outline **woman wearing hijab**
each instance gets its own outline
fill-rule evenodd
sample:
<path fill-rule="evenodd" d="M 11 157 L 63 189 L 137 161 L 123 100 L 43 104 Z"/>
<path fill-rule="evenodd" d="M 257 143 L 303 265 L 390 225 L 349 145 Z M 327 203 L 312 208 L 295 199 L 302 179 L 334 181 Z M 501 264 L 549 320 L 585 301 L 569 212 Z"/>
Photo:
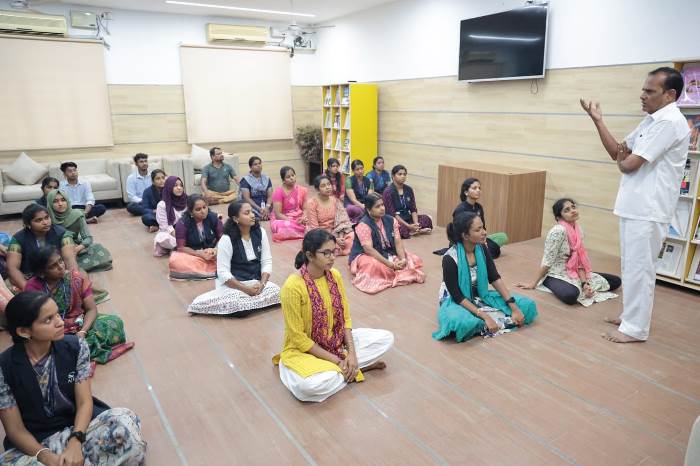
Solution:
<path fill-rule="evenodd" d="M 169 176 L 166 180 L 163 190 L 161 194 L 162 199 L 158 203 L 156 209 L 156 219 L 158 223 L 159 229 L 154 239 L 154 256 L 160 256 L 166 255 L 177 246 L 174 226 L 186 210 L 187 206 L 187 196 L 184 189 L 184 185 L 181 179 L 175 176 Z"/>

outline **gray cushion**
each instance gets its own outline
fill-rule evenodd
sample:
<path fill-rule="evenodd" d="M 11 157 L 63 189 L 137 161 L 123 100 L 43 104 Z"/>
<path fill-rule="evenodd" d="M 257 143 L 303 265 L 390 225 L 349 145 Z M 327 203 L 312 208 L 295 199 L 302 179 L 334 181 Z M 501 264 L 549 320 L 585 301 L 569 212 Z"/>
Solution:
<path fill-rule="evenodd" d="M 96 192 L 118 190 L 119 188 L 119 182 L 114 178 L 106 174 L 92 174 L 88 175 L 81 175 L 80 178 L 89 181 L 91 185 L 93 193 Z"/>

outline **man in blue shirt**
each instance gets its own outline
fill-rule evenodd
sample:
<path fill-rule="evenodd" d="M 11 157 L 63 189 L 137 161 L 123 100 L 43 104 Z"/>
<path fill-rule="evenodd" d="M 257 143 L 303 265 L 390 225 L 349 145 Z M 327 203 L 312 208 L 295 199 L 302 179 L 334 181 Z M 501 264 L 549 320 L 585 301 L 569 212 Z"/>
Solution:
<path fill-rule="evenodd" d="M 60 187 L 68 196 L 72 205 L 72 208 L 84 210 L 87 223 L 97 223 L 97 218 L 106 212 L 106 207 L 101 204 L 95 204 L 95 199 L 90 184 L 87 180 L 81 181 L 78 176 L 77 164 L 73 162 L 65 162 L 61 164 L 60 168 L 64 175 L 65 179 L 60 183 Z"/>
<path fill-rule="evenodd" d="M 143 153 L 137 153 L 133 158 L 137 170 L 128 176 L 126 182 L 126 188 L 128 200 L 127 211 L 131 214 L 137 216 L 141 216 L 145 213 L 141 202 L 144 190 L 151 186 L 151 179 L 150 172 L 148 168 L 148 155 Z"/>

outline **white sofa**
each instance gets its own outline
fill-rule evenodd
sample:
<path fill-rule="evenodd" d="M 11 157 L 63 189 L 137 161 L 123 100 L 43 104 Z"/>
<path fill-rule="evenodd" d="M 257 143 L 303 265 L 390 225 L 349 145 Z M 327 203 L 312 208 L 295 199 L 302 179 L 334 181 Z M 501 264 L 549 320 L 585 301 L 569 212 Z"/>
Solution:
<path fill-rule="evenodd" d="M 89 181 L 96 201 L 122 199 L 122 186 L 120 181 L 119 162 L 109 159 L 77 159 L 73 161 L 77 164 L 79 177 L 80 179 Z M 60 163 L 51 163 L 48 174 L 60 180 L 64 179 L 62 172 L 60 170 Z M 68 157 L 63 160 L 70 160 Z"/>
<path fill-rule="evenodd" d="M 172 175 L 183 178 L 182 156 L 148 156 L 149 167 L 149 171 L 156 169 L 163 169 L 168 176 Z M 136 172 L 136 167 L 131 157 L 127 159 L 122 159 L 118 161 L 119 165 L 120 180 L 122 192 L 122 198 L 125 203 L 129 203 L 126 186 L 126 182 L 129 175 Z"/>
<path fill-rule="evenodd" d="M 182 155 L 183 182 L 185 185 L 185 189 L 188 194 L 201 194 L 201 189 L 200 185 L 201 177 L 201 171 L 202 167 L 210 162 L 210 160 L 205 163 L 202 159 L 195 157 L 194 159 L 190 154 Z M 236 172 L 237 176 L 241 176 L 239 165 L 239 155 L 227 154 L 224 157 L 224 162 L 232 166 Z M 234 182 L 232 182 L 235 189 L 238 189 Z"/>
<path fill-rule="evenodd" d="M 0 166 L 0 215 L 14 214 L 22 212 L 24 208 L 42 195 L 41 186 L 41 179 L 38 184 L 26 185 L 18 184 L 7 176 L 4 171 L 7 166 Z M 47 170 L 46 176 L 49 176 L 49 164 L 40 164 L 45 166 Z"/>

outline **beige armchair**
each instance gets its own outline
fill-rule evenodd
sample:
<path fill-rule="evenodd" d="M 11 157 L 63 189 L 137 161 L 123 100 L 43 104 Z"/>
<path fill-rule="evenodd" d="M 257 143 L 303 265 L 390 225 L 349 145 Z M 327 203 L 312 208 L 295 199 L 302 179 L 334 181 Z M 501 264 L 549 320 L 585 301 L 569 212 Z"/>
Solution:
<path fill-rule="evenodd" d="M 120 180 L 119 165 L 117 161 L 109 159 L 89 159 L 87 160 L 77 159 L 74 160 L 78 167 L 79 178 L 83 180 L 89 181 L 96 201 L 122 199 L 122 186 Z M 50 176 L 55 177 L 60 180 L 64 179 L 62 172 L 60 170 L 60 163 L 52 163 L 49 169 Z"/>
<path fill-rule="evenodd" d="M 163 169 L 168 176 L 172 175 L 180 177 L 184 184 L 182 163 L 181 160 L 182 156 L 148 156 L 149 167 L 149 171 L 156 169 Z M 132 158 L 127 159 L 120 159 L 118 162 L 119 166 L 120 180 L 122 192 L 122 198 L 125 203 L 129 203 L 126 186 L 126 182 L 129 175 L 137 171 Z"/>
<path fill-rule="evenodd" d="M 4 172 L 5 166 L 0 166 L 0 215 L 14 214 L 22 212 L 24 208 L 35 200 L 42 196 L 41 185 L 41 179 L 38 184 L 26 185 L 22 185 L 9 178 Z M 48 177 L 49 164 L 41 164 L 46 166 Z"/>
<path fill-rule="evenodd" d="M 200 179 L 201 181 L 201 170 L 205 164 L 210 163 L 210 160 L 206 161 L 199 157 L 193 157 L 189 154 L 182 157 L 183 181 L 185 185 L 185 189 L 188 194 L 201 194 Z M 239 165 L 239 155 L 227 154 L 224 157 L 224 162 L 232 166 L 236 172 L 236 176 L 241 176 Z"/>

